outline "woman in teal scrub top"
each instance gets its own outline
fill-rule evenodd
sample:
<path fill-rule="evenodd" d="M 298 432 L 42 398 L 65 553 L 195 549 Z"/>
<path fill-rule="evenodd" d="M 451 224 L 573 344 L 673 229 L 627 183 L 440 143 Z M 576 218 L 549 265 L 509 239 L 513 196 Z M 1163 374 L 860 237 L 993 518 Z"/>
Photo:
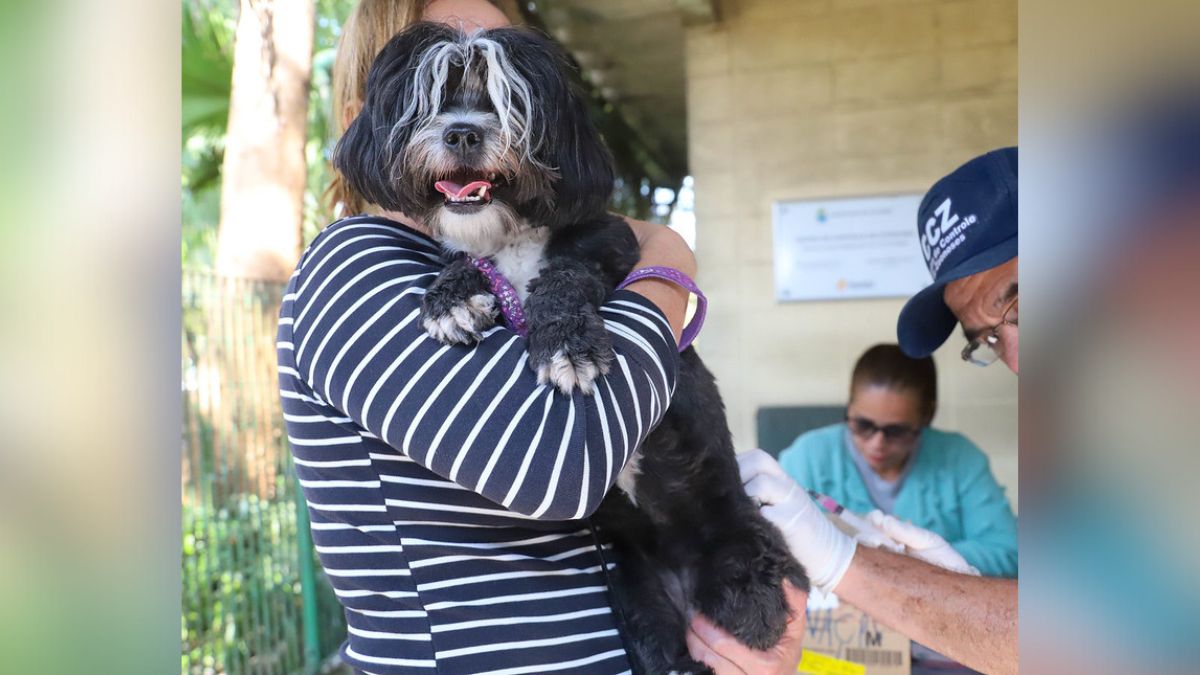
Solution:
<path fill-rule="evenodd" d="M 853 372 L 845 422 L 804 433 L 778 459 L 785 470 L 800 484 L 831 497 L 858 514 L 878 509 L 941 535 L 971 564 L 986 576 L 1013 577 L 1017 575 L 1016 521 L 1006 496 L 992 474 L 986 456 L 964 435 L 931 428 L 937 402 L 936 371 L 932 358 L 910 359 L 895 344 L 880 344 L 869 349 L 858 359 Z"/>

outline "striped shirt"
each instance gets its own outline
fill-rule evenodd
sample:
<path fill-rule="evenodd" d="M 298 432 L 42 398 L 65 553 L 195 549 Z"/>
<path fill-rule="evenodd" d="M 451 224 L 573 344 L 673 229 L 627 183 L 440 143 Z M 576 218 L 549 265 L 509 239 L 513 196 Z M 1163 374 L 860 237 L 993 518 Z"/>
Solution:
<path fill-rule="evenodd" d="M 277 345 L 281 397 L 295 466 L 308 506 L 317 553 L 347 617 L 348 637 L 341 650 L 343 661 L 366 673 L 619 673 L 629 668 L 606 588 L 612 557 L 599 549 L 588 521 L 632 453 L 661 418 L 675 386 L 678 362 L 670 326 L 656 307 L 635 293 L 619 290 L 601 309 L 617 357 L 609 374 L 598 380 L 594 395 L 565 395 L 539 382 L 529 366 L 525 340 L 502 326 L 489 329 L 475 346 L 444 346 L 426 335 L 419 316 L 422 294 L 447 262 L 435 241 L 386 218 L 356 217 L 331 224 L 306 250 L 283 296 Z"/>

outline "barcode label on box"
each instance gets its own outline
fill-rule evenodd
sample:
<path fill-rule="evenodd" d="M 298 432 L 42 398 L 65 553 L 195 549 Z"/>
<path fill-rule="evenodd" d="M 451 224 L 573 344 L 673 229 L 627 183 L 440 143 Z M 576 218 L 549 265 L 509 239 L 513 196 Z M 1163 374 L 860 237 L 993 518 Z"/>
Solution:
<path fill-rule="evenodd" d="M 899 666 L 903 664 L 903 657 L 901 651 L 891 650 L 876 650 L 847 647 L 844 652 L 845 659 L 870 666 L 874 665 L 879 666 Z"/>
<path fill-rule="evenodd" d="M 807 675 L 865 675 L 866 667 L 861 664 L 855 663 L 805 649 L 802 652 L 802 657 L 797 667 L 797 672 Z"/>

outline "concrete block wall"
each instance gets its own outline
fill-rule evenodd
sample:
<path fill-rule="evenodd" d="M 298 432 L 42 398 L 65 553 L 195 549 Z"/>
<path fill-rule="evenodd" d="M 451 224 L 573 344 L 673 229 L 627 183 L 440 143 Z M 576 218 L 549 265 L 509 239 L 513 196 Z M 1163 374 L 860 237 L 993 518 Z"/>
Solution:
<path fill-rule="evenodd" d="M 686 49 L 689 161 L 695 180 L 696 245 L 701 284 L 710 298 L 710 314 L 698 348 L 719 379 L 738 447 L 754 447 L 754 412 L 762 405 L 844 403 L 852 362 L 870 344 L 895 340 L 895 323 L 902 299 L 780 304 L 774 300 L 771 207 L 775 200 L 921 192 L 955 166 L 984 151 L 1017 143 L 1017 4 L 1015 0 L 719 0 L 720 22 L 687 28 Z M 942 403 L 935 425 L 967 433 L 990 457 L 995 474 L 1017 504 L 1017 379 L 999 364 L 981 370 L 958 360 L 963 339 L 957 334 L 936 354 Z"/>

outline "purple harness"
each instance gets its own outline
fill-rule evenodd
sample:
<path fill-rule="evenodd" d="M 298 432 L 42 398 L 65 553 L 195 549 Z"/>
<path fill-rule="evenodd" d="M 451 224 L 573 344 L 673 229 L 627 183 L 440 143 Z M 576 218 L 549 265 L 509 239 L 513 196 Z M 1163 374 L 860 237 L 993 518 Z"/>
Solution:
<path fill-rule="evenodd" d="M 684 351 L 697 337 L 702 327 L 707 311 L 707 298 L 691 278 L 676 269 L 662 266 L 652 266 L 637 269 L 631 273 L 617 286 L 617 290 L 623 289 L 637 281 L 648 278 L 656 278 L 672 282 L 689 291 L 697 296 L 697 308 L 692 320 L 682 332 L 679 347 L 680 352 Z M 528 337 L 528 325 L 519 296 L 516 290 L 489 258 L 469 257 L 473 265 L 483 273 L 488 280 L 493 294 L 499 300 L 501 311 L 509 327 L 523 337 Z"/>

